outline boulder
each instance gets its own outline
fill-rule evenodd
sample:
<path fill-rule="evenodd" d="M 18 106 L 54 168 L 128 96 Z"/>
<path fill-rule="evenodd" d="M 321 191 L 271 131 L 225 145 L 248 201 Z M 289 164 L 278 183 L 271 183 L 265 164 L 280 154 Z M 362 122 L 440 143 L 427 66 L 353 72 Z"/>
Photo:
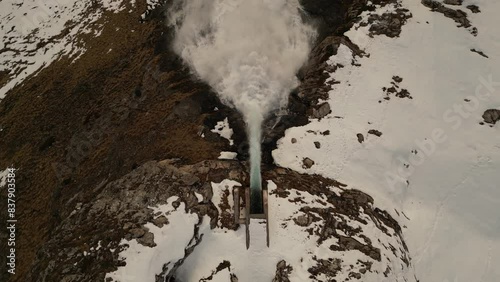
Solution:
<path fill-rule="evenodd" d="M 485 122 L 491 124 L 496 124 L 497 121 L 500 121 L 500 110 L 496 109 L 489 109 L 484 112 L 483 116 L 482 116 Z"/>
<path fill-rule="evenodd" d="M 311 168 L 315 163 L 312 159 L 308 158 L 304 158 L 303 161 L 303 167 L 309 169 L 307 168 Z"/>

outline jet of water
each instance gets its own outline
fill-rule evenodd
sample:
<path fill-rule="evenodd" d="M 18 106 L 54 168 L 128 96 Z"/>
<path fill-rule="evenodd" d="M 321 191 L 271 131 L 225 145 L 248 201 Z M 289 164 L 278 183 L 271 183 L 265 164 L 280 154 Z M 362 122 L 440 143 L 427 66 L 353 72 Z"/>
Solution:
<path fill-rule="evenodd" d="M 218 93 L 223 102 L 234 107 L 241 112 L 246 122 L 250 148 L 251 176 L 251 189 L 261 191 L 261 176 L 260 172 L 262 123 L 270 111 L 286 107 L 289 91 L 297 85 L 296 73 L 306 60 L 310 50 L 310 44 L 315 34 L 312 28 L 302 21 L 298 0 L 174 0 L 174 4 L 169 13 L 169 24 L 176 28 L 176 35 L 173 46 L 175 51 L 185 60 L 199 77 L 209 83 Z"/>

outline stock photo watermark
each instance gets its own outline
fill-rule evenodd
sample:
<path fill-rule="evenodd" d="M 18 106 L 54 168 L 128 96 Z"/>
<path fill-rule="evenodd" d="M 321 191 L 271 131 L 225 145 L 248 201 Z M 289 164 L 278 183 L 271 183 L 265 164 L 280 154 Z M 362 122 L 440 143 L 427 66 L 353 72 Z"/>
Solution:
<path fill-rule="evenodd" d="M 449 128 L 436 127 L 430 133 L 428 138 L 414 140 L 414 144 L 418 150 L 414 150 L 406 156 L 398 156 L 397 159 L 402 165 L 397 170 L 386 172 L 385 177 L 391 191 L 395 191 L 398 184 L 409 184 L 407 179 L 415 172 L 416 168 L 425 163 L 427 159 L 435 153 L 439 147 L 445 144 L 449 139 L 447 132 L 450 128 L 454 131 L 458 130 L 462 125 L 463 121 L 474 116 L 484 102 L 488 102 L 497 89 L 500 88 L 500 82 L 494 81 L 491 74 L 486 78 L 480 76 L 478 79 L 479 83 L 475 89 L 474 95 L 467 96 L 462 103 L 455 103 L 442 114 L 442 118 L 445 123 L 449 125 Z"/>
<path fill-rule="evenodd" d="M 16 273 L 16 232 L 17 228 L 16 205 L 16 169 L 12 168 L 8 168 L 5 180 L 6 184 L 7 196 L 7 218 L 6 222 L 7 234 L 7 238 L 6 242 L 7 246 L 7 272 L 13 275 Z"/>

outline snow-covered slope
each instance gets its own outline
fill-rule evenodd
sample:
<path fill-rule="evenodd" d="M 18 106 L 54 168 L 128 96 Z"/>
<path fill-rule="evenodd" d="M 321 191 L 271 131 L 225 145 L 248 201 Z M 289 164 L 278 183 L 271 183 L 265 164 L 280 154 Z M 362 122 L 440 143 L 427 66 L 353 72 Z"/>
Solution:
<path fill-rule="evenodd" d="M 330 77 L 341 83 L 333 85 L 328 101 L 333 113 L 320 120 L 313 120 L 308 126 L 289 129 L 273 155 L 279 165 L 303 172 L 320 174 L 358 187 L 369 194 L 405 226 L 404 233 L 420 281 L 498 281 L 500 273 L 496 267 L 500 262 L 500 174 L 500 125 L 481 125 L 483 112 L 488 109 L 500 109 L 500 34 L 497 30 L 500 3 L 493 1 L 464 1 L 461 7 L 448 5 L 468 12 L 469 19 L 478 31 L 477 37 L 464 28 L 459 28 L 453 20 L 430 10 L 418 1 L 402 1 L 403 7 L 409 9 L 413 16 L 403 28 L 399 39 L 382 36 L 368 37 L 368 28 L 355 26 L 346 34 L 370 56 L 356 59 L 356 65 L 352 65 L 353 54 L 345 45 L 329 60 L 330 64 L 343 64 Z M 309 169 L 303 168 L 302 161 L 307 156 L 316 163 Z M 407 89 L 413 99 L 395 97 L 403 89 Z M 481 13 L 472 13 L 464 7 L 473 4 L 479 6 Z M 332 135 L 326 136 L 315 133 L 329 129 Z M 393 84 L 398 86 L 395 93 L 386 94 Z M 383 135 L 366 134 L 372 129 L 380 131 Z M 320 141 L 322 149 L 316 149 L 312 141 Z M 364 143 L 358 142 L 358 133 L 363 135 Z M 488 58 L 470 50 L 482 51 Z"/>
<path fill-rule="evenodd" d="M 252 220 L 250 227 L 251 244 L 248 251 L 245 246 L 245 229 L 243 225 L 233 231 L 233 188 L 242 186 L 238 181 L 226 179 L 221 182 L 211 184 L 213 193 L 211 201 L 218 209 L 217 226 L 214 230 L 210 218 L 206 215 L 198 226 L 196 215 L 186 213 L 184 204 L 174 210 L 171 203 L 155 209 L 155 217 L 166 216 L 168 224 L 160 229 L 149 222 L 145 227 L 154 233 L 155 246 L 143 246 L 135 241 L 121 240 L 125 250 L 119 254 L 127 264 L 106 276 L 120 282 L 153 281 L 156 275 L 169 275 L 175 268 L 175 279 L 181 281 L 247 281 L 272 281 L 275 277 L 281 261 L 288 268 L 286 277 L 291 281 L 349 281 L 354 278 L 363 281 L 417 281 L 400 229 L 375 208 L 368 196 L 326 184 L 305 181 L 306 186 L 315 186 L 312 193 L 292 188 L 292 183 L 280 183 L 281 189 L 272 181 L 268 181 L 269 199 L 270 247 L 266 246 L 265 224 L 259 220 Z M 275 175 L 274 179 L 290 178 L 289 182 L 299 182 L 290 175 Z M 199 243 L 192 239 L 194 230 L 198 230 L 201 239 Z M 199 197 L 200 204 L 204 198 Z M 174 202 L 176 198 L 168 201 Z"/>
<path fill-rule="evenodd" d="M 86 49 L 81 37 L 86 34 L 96 37 L 100 35 L 104 22 L 100 20 L 105 12 L 119 12 L 128 7 L 133 8 L 135 1 L 110 0 L 100 1 L 55 0 L 49 1 L 28 0 L 30 1 L 16 0 L 14 1 L 0 1 L 0 35 L 2 39 L 0 47 L 0 74 L 4 71 L 7 77 L 3 82 L 0 75 L 0 100 L 4 97 L 7 92 L 31 75 L 35 75 L 41 70 L 64 56 L 68 56 L 73 60 L 78 58 Z"/>

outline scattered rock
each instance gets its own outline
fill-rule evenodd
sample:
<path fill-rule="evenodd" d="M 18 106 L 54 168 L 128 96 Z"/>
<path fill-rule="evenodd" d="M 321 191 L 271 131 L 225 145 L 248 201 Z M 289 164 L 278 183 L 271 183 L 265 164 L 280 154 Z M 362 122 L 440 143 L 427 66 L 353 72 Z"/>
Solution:
<path fill-rule="evenodd" d="M 360 26 L 366 26 L 370 24 L 369 32 L 369 36 L 372 37 L 375 35 L 385 35 L 392 38 L 400 35 L 402 27 L 412 15 L 408 9 L 402 8 L 400 6 L 393 11 L 384 13 L 380 15 L 376 13 L 373 13 L 368 16 L 367 22 L 360 23 Z"/>
<path fill-rule="evenodd" d="M 294 222 L 298 225 L 304 227 L 309 226 L 312 222 L 313 220 L 311 216 L 307 215 L 301 215 L 296 218 L 294 218 Z"/>
<path fill-rule="evenodd" d="M 342 269 L 341 264 L 342 266 L 342 260 L 337 258 L 333 259 L 328 259 L 330 260 L 321 259 L 316 259 L 314 260 L 318 263 L 314 266 L 309 268 L 308 271 L 310 273 L 314 276 L 316 276 L 320 274 L 325 276 L 326 278 L 330 278 L 326 280 L 329 281 L 337 281 L 335 280 L 331 280 L 336 277 L 338 272 Z"/>
<path fill-rule="evenodd" d="M 276 269 L 276 273 L 274 278 L 273 278 L 272 282 L 289 282 L 289 276 L 293 270 L 292 266 L 287 264 L 285 260 L 282 260 L 277 264 Z"/>
<path fill-rule="evenodd" d="M 403 80 L 404 79 L 398 76 L 393 76 L 392 79 L 397 83 L 401 83 Z"/>
<path fill-rule="evenodd" d="M 308 158 L 304 158 L 303 161 L 303 167 L 309 169 L 307 168 L 311 168 L 315 163 L 312 159 Z"/>
<path fill-rule="evenodd" d="M 321 147 L 321 146 L 320 142 L 316 141 L 315 140 L 314 144 L 317 149 L 320 149 Z"/>
<path fill-rule="evenodd" d="M 421 3 L 425 6 L 431 9 L 431 11 L 441 13 L 446 17 L 453 19 L 457 23 L 459 24 L 458 27 L 471 28 L 470 31 L 474 36 L 477 36 L 477 28 L 473 27 L 471 23 L 467 17 L 467 13 L 461 10 L 457 9 L 457 10 L 449 8 L 445 6 L 441 3 L 437 1 L 433 0 L 422 0 Z"/>
<path fill-rule="evenodd" d="M 379 131 L 374 129 L 372 129 L 368 131 L 369 134 L 376 135 L 378 137 L 382 136 L 382 132 Z"/>
<path fill-rule="evenodd" d="M 399 98 L 406 98 L 413 99 L 408 90 L 403 88 L 402 90 L 399 85 L 403 80 L 404 79 L 398 76 L 394 76 L 392 77 L 391 86 L 389 87 L 383 87 L 382 89 L 386 95 L 383 99 L 386 100 L 390 100 L 390 96 L 393 95 Z M 381 101 L 378 102 L 381 103 Z"/>
<path fill-rule="evenodd" d="M 358 132 L 357 137 L 359 143 L 363 143 L 364 142 L 364 138 L 363 134 L 359 133 Z"/>
<path fill-rule="evenodd" d="M 479 13 L 481 12 L 478 6 L 476 5 L 468 5 L 467 8 L 473 12 L 471 13 Z"/>
<path fill-rule="evenodd" d="M 489 109 L 484 112 L 483 116 L 482 116 L 485 122 L 491 124 L 496 124 L 497 121 L 500 121 L 500 110 L 496 109 Z"/>

